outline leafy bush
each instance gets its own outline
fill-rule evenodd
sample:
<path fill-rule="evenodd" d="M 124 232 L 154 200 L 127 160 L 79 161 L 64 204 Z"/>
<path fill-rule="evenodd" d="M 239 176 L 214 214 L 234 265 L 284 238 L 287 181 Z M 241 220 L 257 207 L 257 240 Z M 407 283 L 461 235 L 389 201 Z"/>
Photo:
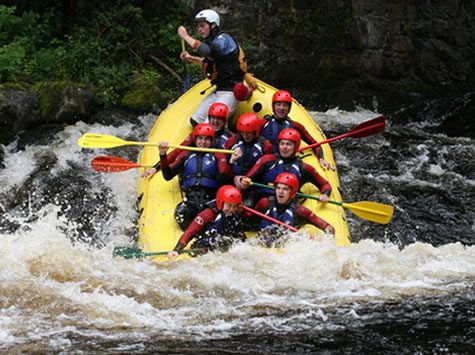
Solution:
<path fill-rule="evenodd" d="M 150 1 L 141 2 L 148 6 L 145 11 L 135 5 L 135 1 L 109 1 L 94 3 L 79 0 L 75 11 L 78 13 L 73 22 L 66 24 L 66 16 L 55 2 L 46 2 L 44 8 L 34 8 L 26 9 L 28 2 L 20 1 L 23 10 L 21 15 L 15 6 L 9 7 L 0 4 L 0 82 L 64 80 L 73 81 L 97 88 L 105 105 L 117 104 L 136 74 L 140 72 L 151 78 L 160 78 L 159 85 L 177 93 L 181 89 L 176 79 L 150 59 L 151 55 L 158 57 L 179 74 L 183 74 L 183 65 L 178 58 L 181 48 L 180 40 L 176 33 L 176 29 L 187 17 L 186 9 L 181 1 L 171 1 L 164 4 Z"/>

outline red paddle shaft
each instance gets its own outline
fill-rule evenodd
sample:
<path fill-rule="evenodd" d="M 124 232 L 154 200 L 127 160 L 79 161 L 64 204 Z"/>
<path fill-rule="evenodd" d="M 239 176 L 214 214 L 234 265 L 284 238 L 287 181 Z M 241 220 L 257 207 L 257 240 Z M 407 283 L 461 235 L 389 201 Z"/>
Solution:
<path fill-rule="evenodd" d="M 299 149 L 298 152 L 305 150 L 327 143 L 329 143 L 346 137 L 361 138 L 380 133 L 384 130 L 385 125 L 385 121 L 384 116 L 381 116 L 362 123 L 354 127 L 348 132 L 344 134 L 328 139 L 324 141 L 318 142 Z"/>

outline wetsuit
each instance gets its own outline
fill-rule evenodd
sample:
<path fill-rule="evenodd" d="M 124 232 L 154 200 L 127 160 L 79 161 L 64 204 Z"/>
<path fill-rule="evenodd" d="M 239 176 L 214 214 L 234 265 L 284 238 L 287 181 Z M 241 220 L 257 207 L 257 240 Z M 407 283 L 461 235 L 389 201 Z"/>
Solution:
<path fill-rule="evenodd" d="M 305 126 L 298 122 L 294 121 L 289 117 L 279 120 L 274 116 L 266 115 L 263 119 L 259 121 L 260 125 L 260 135 L 271 142 L 274 148 L 274 152 L 278 152 L 278 143 L 277 138 L 279 134 L 283 129 L 288 128 L 292 128 L 297 130 L 300 134 L 303 140 L 309 145 L 316 143 L 316 141 L 310 134 L 305 127 Z M 323 151 L 320 146 L 312 148 L 316 157 L 320 159 L 323 158 Z"/>
<path fill-rule="evenodd" d="M 230 170 L 225 154 L 219 153 L 211 153 L 182 151 L 173 163 L 168 162 L 167 155 L 160 155 L 160 164 L 164 179 L 168 181 L 179 175 L 181 183 L 182 190 L 185 194 L 184 200 L 178 204 L 175 210 L 175 217 L 180 227 L 184 230 L 196 215 L 205 208 L 205 204 L 214 198 L 217 190 L 228 177 Z"/>
<path fill-rule="evenodd" d="M 257 137 L 249 143 L 244 141 L 241 135 L 239 133 L 227 140 L 224 145 L 224 149 L 229 149 L 234 150 L 239 148 L 243 151 L 243 155 L 237 160 L 231 164 L 231 169 L 232 175 L 245 175 L 263 155 L 269 154 L 273 152 L 272 144 L 267 140 L 261 137 Z"/>
<path fill-rule="evenodd" d="M 260 158 L 250 171 L 245 175 L 253 181 L 265 184 L 273 183 L 275 179 L 280 173 L 285 172 L 293 173 L 299 180 L 299 186 L 302 186 L 306 183 L 311 183 L 319 189 L 321 194 L 325 194 L 330 197 L 332 189 L 328 181 L 321 176 L 312 166 L 304 162 L 298 157 L 294 156 L 289 158 L 282 158 L 279 153 L 265 155 Z M 272 189 L 258 189 L 259 197 L 265 197 L 273 194 Z"/>
<path fill-rule="evenodd" d="M 287 204 L 279 204 L 274 196 L 269 197 L 264 197 L 257 202 L 255 209 L 270 217 L 285 223 L 293 227 L 299 228 L 305 224 L 311 224 L 323 230 L 324 230 L 330 225 L 315 214 L 309 209 L 296 203 L 294 199 L 290 200 Z M 279 225 L 267 219 L 261 218 L 259 225 L 259 238 L 269 247 L 273 245 L 285 232 L 286 228 Z"/>
<path fill-rule="evenodd" d="M 227 140 L 235 135 L 235 134 L 225 127 L 224 129 L 215 133 L 215 137 L 213 141 L 214 142 L 212 148 L 224 149 L 224 145 Z M 172 164 L 177 158 L 180 153 L 184 151 L 184 150 L 178 148 L 173 150 L 169 153 L 167 153 L 167 160 L 168 164 Z M 194 146 L 192 135 L 188 135 L 180 144 L 182 146 Z M 154 167 L 155 169 L 159 170 L 161 165 L 159 161 Z"/>
<path fill-rule="evenodd" d="M 216 207 L 215 200 L 207 204 L 207 208 L 200 212 L 193 220 L 183 233 L 174 249 L 174 250 L 180 253 L 184 249 L 191 239 L 195 239 L 191 248 L 196 249 L 204 248 L 204 251 L 218 249 L 222 251 L 226 250 L 235 242 L 239 240 L 243 242 L 246 238 L 243 228 L 240 215 L 235 213 L 230 216 L 226 216 Z"/>

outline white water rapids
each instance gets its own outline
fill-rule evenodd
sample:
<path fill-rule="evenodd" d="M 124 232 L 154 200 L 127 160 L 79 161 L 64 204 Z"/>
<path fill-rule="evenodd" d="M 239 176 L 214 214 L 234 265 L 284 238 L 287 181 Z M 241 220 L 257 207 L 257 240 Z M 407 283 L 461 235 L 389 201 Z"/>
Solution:
<path fill-rule="evenodd" d="M 301 235 L 295 235 L 281 253 L 271 253 L 259 247 L 245 244 L 238 245 L 225 254 L 216 253 L 190 260 L 164 262 L 160 264 L 145 260 L 112 258 L 113 246 L 128 245 L 130 236 L 125 234 L 134 224 L 136 170 L 126 172 L 101 174 L 91 171 L 88 179 L 97 190 L 110 189 L 112 198 L 102 208 L 117 208 L 112 218 L 96 226 L 104 231 L 101 239 L 105 247 L 98 249 L 84 243 L 72 244 L 67 234 L 78 226 L 59 213 L 59 207 L 53 203 L 45 204 L 35 221 L 17 220 L 21 227 L 14 232 L 0 234 L 0 352 L 65 352 L 88 353 L 91 349 L 128 352 L 145 350 L 147 343 L 223 339 L 250 333 L 281 334 L 296 332 L 344 331 L 347 325 L 365 321 L 359 310 L 366 304 L 381 304 L 400 301 L 417 296 L 449 296 L 473 289 L 475 278 L 475 247 L 455 242 L 435 247 L 428 243 L 414 242 L 402 248 L 391 243 L 382 234 L 376 241 L 357 234 L 357 242 L 347 247 L 335 246 L 331 240 L 311 241 Z M 35 168 L 37 152 L 47 149 L 56 156 L 57 161 L 48 173 L 53 175 L 64 169 L 70 169 L 69 162 L 86 166 L 93 157 L 108 153 L 81 149 L 75 143 L 86 131 L 125 137 L 136 129 L 131 123 L 116 127 L 78 123 L 53 136 L 49 145 L 30 145 L 23 151 L 15 151 L 14 146 L 8 147 L 5 159 L 5 169 L 0 170 L 0 193 L 6 194 L 19 188 Z M 350 112 L 332 110 L 325 113 L 312 113 L 323 129 L 335 124 L 349 128 L 377 115 L 371 112 Z M 138 124 L 145 133 L 156 118 L 151 115 L 140 118 Z M 351 158 L 343 155 L 335 148 L 337 161 L 345 165 L 351 164 Z M 441 174 L 441 167 L 434 165 L 432 174 Z M 365 229 L 375 225 L 366 220 Z M 30 191 L 30 198 L 35 201 L 35 191 Z M 419 159 L 425 159 L 422 150 Z"/>

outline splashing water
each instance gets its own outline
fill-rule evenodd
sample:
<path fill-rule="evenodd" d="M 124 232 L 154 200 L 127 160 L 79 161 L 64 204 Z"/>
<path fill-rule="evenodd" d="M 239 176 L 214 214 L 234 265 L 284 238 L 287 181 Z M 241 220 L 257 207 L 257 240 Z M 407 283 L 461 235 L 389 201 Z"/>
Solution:
<path fill-rule="evenodd" d="M 398 351 L 404 338 L 409 352 L 436 350 L 462 353 L 474 346 L 475 250 L 473 246 L 473 201 L 473 176 L 457 170 L 458 162 L 450 162 L 453 157 L 467 161 L 473 157 L 473 143 L 468 139 L 431 135 L 419 127 L 404 127 L 410 134 L 403 134 L 403 129 L 391 123 L 383 135 L 359 140 L 343 140 L 333 145 L 342 180 L 345 201 L 371 200 L 391 204 L 397 209 L 391 224 L 381 226 L 347 214 L 355 243 L 347 247 L 335 246 L 331 240 L 310 241 L 305 235 L 297 233 L 279 253 L 248 244 L 238 244 L 227 253 L 211 253 L 199 258 L 158 264 L 151 261 L 112 259 L 113 246 L 128 244 L 135 234 L 135 171 L 100 174 L 89 168 L 89 160 L 103 152 L 78 148 L 76 141 L 85 132 L 94 132 L 142 140 L 156 117 L 149 115 L 140 118 L 139 123 L 115 127 L 77 123 L 50 137 L 51 145 L 28 145 L 23 151 L 9 145 L 0 175 L 2 203 L 0 258 L 0 351 L 10 352 L 143 353 L 235 351 L 241 352 L 340 351 Z M 311 113 L 330 137 L 348 131 L 353 126 L 378 115 L 368 111 L 348 112 L 335 109 L 324 113 Z M 123 148 L 111 154 L 134 160 L 138 149 Z M 467 208 L 463 217 L 451 209 L 455 202 Z M 424 204 L 416 195 L 422 192 L 427 199 L 430 191 L 434 197 Z M 461 184 L 470 196 L 457 194 Z M 448 335 L 442 339 L 435 329 L 442 329 Z M 398 158 L 388 162 L 388 154 Z"/>

